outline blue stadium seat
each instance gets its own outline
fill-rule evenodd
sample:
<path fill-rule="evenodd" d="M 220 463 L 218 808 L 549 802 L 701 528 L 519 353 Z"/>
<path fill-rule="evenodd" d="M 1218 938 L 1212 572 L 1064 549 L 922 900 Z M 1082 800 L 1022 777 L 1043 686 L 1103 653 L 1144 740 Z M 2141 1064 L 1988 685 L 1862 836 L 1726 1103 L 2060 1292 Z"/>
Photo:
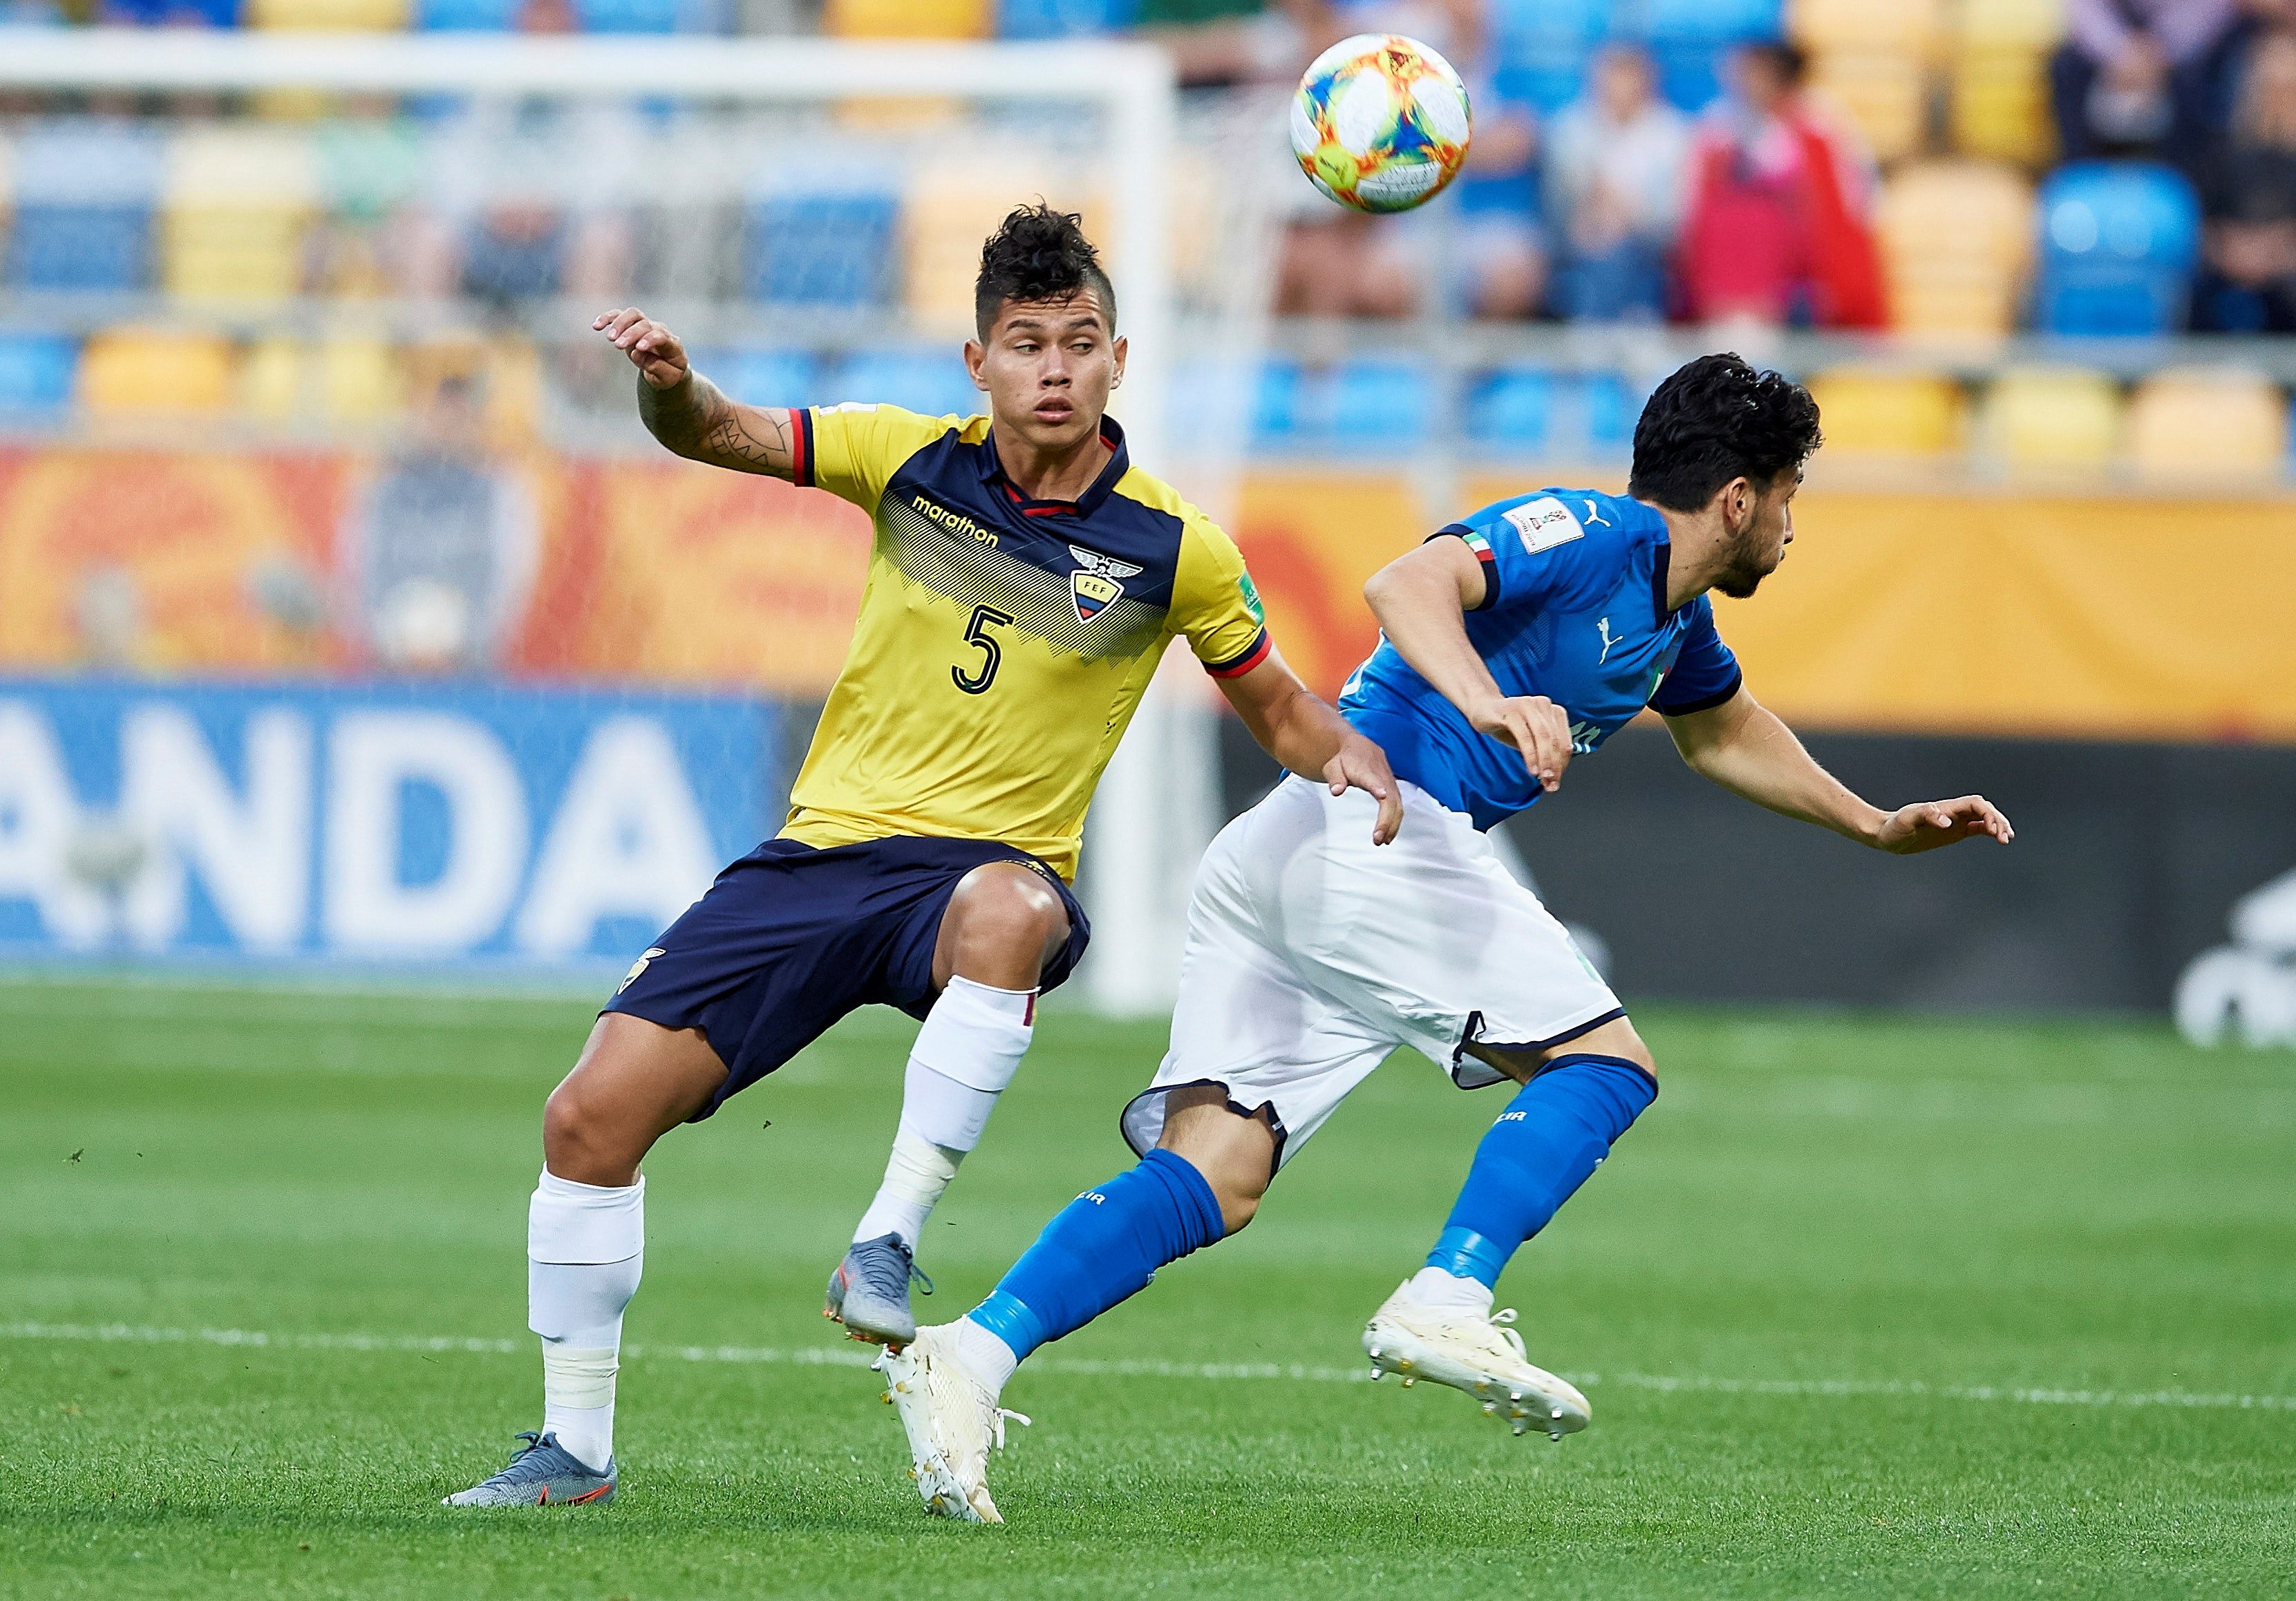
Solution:
<path fill-rule="evenodd" d="M 970 415 L 986 411 L 987 397 L 975 388 L 955 349 L 865 352 L 851 357 L 824 384 L 821 403 L 862 402 L 890 404 L 927 415 Z"/>
<path fill-rule="evenodd" d="M 574 0 L 574 11 L 581 30 L 586 33 L 625 34 L 707 33 L 722 31 L 719 5 L 713 0 Z"/>
<path fill-rule="evenodd" d="M 693 364 L 732 398 L 751 406 L 789 407 L 810 405 L 823 400 L 819 363 L 812 352 L 738 347 L 693 353 Z"/>
<path fill-rule="evenodd" d="M 1352 454 L 1390 452 L 1416 447 L 1426 439 L 1433 403 L 1431 382 L 1422 365 L 1406 361 L 1355 361 L 1333 368 L 1306 370 L 1292 361 L 1271 361 L 1263 370 L 1254 416 L 1254 439 L 1267 445 L 1306 449 L 1345 447 Z"/>
<path fill-rule="evenodd" d="M 19 289 L 115 291 L 144 287 L 151 270 L 153 214 L 164 152 L 160 139 L 145 129 L 77 119 L 40 125 L 24 135 L 16 148 L 16 215 L 8 234 L 4 281 Z"/>
<path fill-rule="evenodd" d="M 1554 431 L 1558 385 L 1554 374 L 1538 368 L 1512 368 L 1489 373 L 1471 384 L 1465 406 L 1468 436 L 1477 443 L 1521 449 L 1542 449 L 1549 444 Z"/>
<path fill-rule="evenodd" d="M 775 304 L 837 309 L 864 308 L 891 304 L 898 293 L 898 196 L 890 191 L 857 188 L 805 193 L 766 193 L 754 198 L 749 209 L 742 274 L 749 299 Z"/>
<path fill-rule="evenodd" d="M 14 417 L 38 416 L 61 411 L 70 400 L 78 352 L 76 341 L 65 337 L 37 334 L 25 331 L 0 331 L 0 415 Z"/>
<path fill-rule="evenodd" d="M 102 0 L 97 20 L 108 26 L 179 27 L 187 25 L 229 29 L 240 25 L 241 0 Z"/>
<path fill-rule="evenodd" d="M 1654 44 L 1698 42 L 1710 45 L 1781 37 L 1784 30 L 1783 0 L 1638 0 L 1632 21 L 1636 32 Z"/>
<path fill-rule="evenodd" d="M 2201 211 L 2190 184 L 2169 168 L 2144 163 L 2087 162 L 2068 167 L 2051 177 L 2039 196 L 2040 257 L 2036 322 L 2044 332 L 2069 336 L 2134 337 L 2171 333 L 2184 324 L 2200 249 Z"/>
<path fill-rule="evenodd" d="M 1529 106 L 1548 116 L 1578 97 L 1583 86 L 1587 61 L 1593 48 L 1612 31 L 1612 0 L 1500 0 L 1492 8 L 1490 23 L 1494 45 L 1493 94 L 1502 102 Z"/>
<path fill-rule="evenodd" d="M 1111 33 L 1132 26 L 1138 17 L 1138 0 L 1003 0 L 999 11 L 999 32 L 1007 38 L 1022 39 L 1060 38 Z"/>
<path fill-rule="evenodd" d="M 1616 13 L 1634 11 L 1637 0 L 1625 0 L 1624 5 L 1614 5 L 1613 0 L 1491 0 L 1488 21 L 1502 55 L 1532 44 L 1578 45 L 1583 51 L 1604 38 L 1628 20 Z"/>
<path fill-rule="evenodd" d="M 515 29 L 521 0 L 417 0 L 415 29 L 426 31 L 508 32 Z"/>
<path fill-rule="evenodd" d="M 1616 374 L 1585 374 L 1577 383 L 1580 433 L 1587 447 L 1597 460 L 1623 456 L 1631 450 L 1634 429 L 1643 403 L 1623 377 Z"/>

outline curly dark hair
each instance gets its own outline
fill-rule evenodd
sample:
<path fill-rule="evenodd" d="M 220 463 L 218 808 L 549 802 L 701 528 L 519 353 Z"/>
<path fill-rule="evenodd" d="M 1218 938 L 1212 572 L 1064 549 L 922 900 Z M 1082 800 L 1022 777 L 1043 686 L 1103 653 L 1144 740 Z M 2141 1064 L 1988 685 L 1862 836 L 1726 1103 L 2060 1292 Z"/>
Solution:
<path fill-rule="evenodd" d="M 1661 383 L 1644 408 L 1635 431 L 1629 496 L 1677 512 L 1702 510 L 1722 487 L 1742 475 L 1766 489 L 1784 473 L 1799 472 L 1823 442 L 1817 406 L 1807 390 L 1779 373 L 1758 370 L 1734 353 L 1702 357 L 1682 367 Z"/>
<path fill-rule="evenodd" d="M 1113 334 L 1116 319 L 1116 300 L 1112 284 L 1100 264 L 1097 251 L 1084 234 L 1080 215 L 1058 211 L 1042 200 L 1013 209 L 984 245 L 976 288 L 976 320 L 978 333 L 985 341 L 1001 308 L 1008 301 L 1058 301 L 1089 289 L 1098 297 Z"/>

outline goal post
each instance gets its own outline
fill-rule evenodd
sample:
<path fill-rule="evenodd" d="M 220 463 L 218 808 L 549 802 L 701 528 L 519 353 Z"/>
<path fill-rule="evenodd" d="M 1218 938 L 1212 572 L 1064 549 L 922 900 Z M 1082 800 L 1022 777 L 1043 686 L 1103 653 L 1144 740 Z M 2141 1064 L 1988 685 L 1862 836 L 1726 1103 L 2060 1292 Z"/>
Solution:
<path fill-rule="evenodd" d="M 259 95 L 279 92 L 462 97 L 474 103 L 546 98 L 597 103 L 676 100 L 746 108 L 917 102 L 996 107 L 1090 107 L 1100 134 L 1094 157 L 1104 242 L 1131 350 L 1117 413 L 1144 469 L 1171 475 L 1171 384 L 1177 365 L 1172 161 L 1180 133 L 1175 70 L 1162 50 L 1131 42 L 921 44 L 800 37 L 680 37 L 275 34 L 94 29 L 12 32 L 0 56 L 0 88 L 105 94 Z M 1187 880 L 1217 819 L 1217 756 L 1209 692 L 1167 663 L 1118 754 L 1094 808 L 1082 883 L 1096 925 L 1090 995 L 1101 1008 L 1148 1014 L 1168 1006 L 1175 987 Z M 133 314 L 164 320 L 199 313 L 155 298 Z M 333 314 L 299 300 L 280 314 L 309 324 Z M 237 308 L 234 325 L 244 331 L 250 313 Z"/>

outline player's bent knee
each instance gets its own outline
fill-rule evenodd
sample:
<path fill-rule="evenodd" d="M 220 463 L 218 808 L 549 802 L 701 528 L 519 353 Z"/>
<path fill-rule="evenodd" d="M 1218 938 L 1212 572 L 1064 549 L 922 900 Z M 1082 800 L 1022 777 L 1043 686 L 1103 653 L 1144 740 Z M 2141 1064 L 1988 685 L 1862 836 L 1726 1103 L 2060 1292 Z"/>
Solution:
<path fill-rule="evenodd" d="M 578 1062 L 545 1102 L 543 1122 L 545 1164 L 554 1174 L 574 1182 L 618 1187 L 634 1182 L 638 1164 L 660 1134 L 699 1112 L 726 1077 L 725 1065 L 698 1030 L 672 1030 L 627 1015 L 610 1014 L 599 1019 Z"/>
<path fill-rule="evenodd" d="M 1069 918 L 1062 899 L 1031 870 L 1016 863 L 991 863 L 972 870 L 958 884 L 945 915 L 936 953 L 936 980 L 942 984 L 956 973 L 983 983 L 1008 989 L 1033 988 L 1043 970 L 1070 936 Z"/>
<path fill-rule="evenodd" d="M 1231 1236 L 1250 1224 L 1273 1178 L 1277 1149 L 1273 1129 L 1266 1115 L 1244 1116 L 1228 1107 L 1224 1088 L 1206 1085 L 1177 1090 L 1169 1097 L 1160 1147 L 1184 1158 L 1202 1175 L 1219 1203 L 1226 1233 Z"/>

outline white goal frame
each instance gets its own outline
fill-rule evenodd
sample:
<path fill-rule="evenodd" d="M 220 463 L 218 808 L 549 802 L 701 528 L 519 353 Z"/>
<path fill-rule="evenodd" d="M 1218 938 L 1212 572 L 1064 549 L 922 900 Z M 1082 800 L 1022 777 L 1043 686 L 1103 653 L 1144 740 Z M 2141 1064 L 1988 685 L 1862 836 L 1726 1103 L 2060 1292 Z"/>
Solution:
<path fill-rule="evenodd" d="M 379 93 L 620 98 L 663 92 L 767 103 L 906 96 L 1044 102 L 1097 101 L 1107 111 L 1108 189 L 1116 231 L 1108 249 L 1130 346 L 1122 410 L 1134 457 L 1152 470 L 1168 463 L 1168 387 L 1177 336 L 1169 167 L 1178 131 L 1177 78 L 1169 57 L 1157 47 L 1126 42 L 931 44 L 785 37 L 201 33 L 103 29 L 9 30 L 0 55 L 0 88 L 217 92 L 291 88 Z M 1204 697 L 1159 675 L 1094 804 L 1084 886 L 1095 925 L 1097 956 L 1087 966 L 1092 1000 L 1104 1012 L 1139 1014 L 1167 1009 L 1176 989 L 1188 879 L 1217 820 L 1217 759 Z"/>

